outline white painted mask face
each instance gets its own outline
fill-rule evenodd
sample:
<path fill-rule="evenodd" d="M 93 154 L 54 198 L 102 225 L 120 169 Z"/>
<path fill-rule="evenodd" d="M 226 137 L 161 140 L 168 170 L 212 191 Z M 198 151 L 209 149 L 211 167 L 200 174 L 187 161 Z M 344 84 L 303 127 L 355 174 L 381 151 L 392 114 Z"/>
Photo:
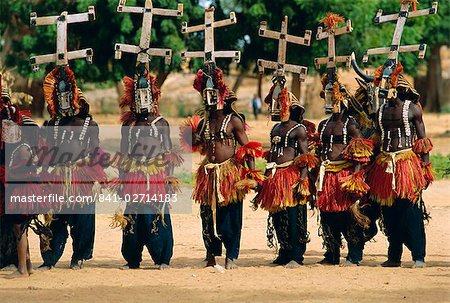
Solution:
<path fill-rule="evenodd" d="M 152 88 L 149 87 L 145 88 L 140 88 L 136 89 L 135 93 L 135 97 L 136 111 L 139 113 L 149 112 L 152 106 L 153 101 L 151 89 Z"/>
<path fill-rule="evenodd" d="M 279 97 L 283 90 L 285 86 L 286 80 L 285 75 L 284 77 L 283 71 L 279 70 L 277 70 L 274 75 L 272 79 L 272 84 L 273 82 L 274 87 L 271 100 L 272 99 L 270 108 L 271 120 L 274 121 L 281 121 L 281 106 L 279 101 Z"/>
<path fill-rule="evenodd" d="M 326 114 L 330 114 L 334 112 L 335 111 L 334 108 L 336 107 L 334 103 L 333 96 L 334 88 L 332 83 L 327 83 L 325 87 L 324 94 L 325 92 L 325 112 Z"/>
<path fill-rule="evenodd" d="M 203 100 L 205 107 L 210 108 L 222 109 L 223 107 L 224 106 L 220 106 L 218 101 L 219 97 L 219 93 L 218 89 L 214 88 L 214 84 L 211 76 L 205 75 L 207 78 L 205 88 L 203 91 Z"/>
<path fill-rule="evenodd" d="M 397 98 L 397 91 L 395 87 L 391 87 L 390 83 L 390 79 L 393 72 L 396 66 L 393 61 L 388 61 L 385 65 L 380 83 L 376 89 L 376 95 L 378 104 L 382 104 L 389 100 Z"/>
<path fill-rule="evenodd" d="M 64 81 L 60 81 L 58 84 L 57 95 L 57 97 L 59 105 L 59 112 L 66 115 L 72 115 L 74 112 L 72 105 L 73 99 L 74 97 L 69 85 Z"/>
<path fill-rule="evenodd" d="M 64 113 L 70 111 L 71 107 L 71 102 L 73 98 L 73 96 L 72 92 L 61 92 L 63 93 L 58 93 L 58 97 L 59 107 L 60 111 Z"/>

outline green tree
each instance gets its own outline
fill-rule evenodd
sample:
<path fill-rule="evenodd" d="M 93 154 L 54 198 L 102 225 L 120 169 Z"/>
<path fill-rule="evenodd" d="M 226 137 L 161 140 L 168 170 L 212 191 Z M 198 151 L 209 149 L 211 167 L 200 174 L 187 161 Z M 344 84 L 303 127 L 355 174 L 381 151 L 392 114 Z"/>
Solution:
<path fill-rule="evenodd" d="M 116 13 L 118 1 L 98 0 L 45 0 L 24 1 L 4 0 L 0 2 L 0 26 L 1 38 L 0 49 L 1 53 L 0 68 L 15 68 L 15 72 L 23 77 L 16 82 L 15 90 L 27 92 L 34 97 L 33 110 L 36 115 L 42 114 L 44 107 L 44 103 L 42 91 L 42 78 L 55 66 L 51 64 L 41 67 L 41 71 L 37 73 L 32 73 L 28 58 L 35 54 L 55 53 L 56 35 L 56 26 L 41 26 L 34 28 L 29 27 L 29 13 L 35 10 L 39 16 L 56 15 L 65 10 L 71 13 L 82 12 L 86 11 L 88 6 L 94 5 L 96 9 L 96 21 L 69 25 L 68 49 L 91 47 L 94 51 L 94 64 L 90 65 L 82 60 L 77 60 L 70 63 L 81 86 L 86 82 L 118 84 L 124 75 L 132 75 L 134 70 L 135 56 L 124 54 L 122 60 L 114 60 L 114 46 L 116 42 L 135 44 L 139 43 L 142 14 Z M 184 15 L 180 18 L 165 18 L 155 15 L 152 31 L 152 44 L 161 47 L 169 47 L 173 49 L 173 58 L 171 66 L 165 66 L 161 58 L 152 59 L 151 65 L 153 73 L 157 74 L 158 85 L 162 85 L 170 72 L 181 69 L 181 59 L 179 55 L 184 48 L 189 47 L 196 42 L 192 39 L 186 41 L 180 31 L 182 21 L 188 21 L 192 23 L 203 22 L 203 8 L 199 4 L 199 0 L 153 0 L 153 6 L 158 7 L 175 9 L 177 1 L 184 4 Z M 136 5 L 143 6 L 144 1 L 128 0 L 127 5 Z"/>
<path fill-rule="evenodd" d="M 400 0 L 354 0 L 350 1 L 336 0 L 280 0 L 276 1 L 262 0 L 221 0 L 223 11 L 230 10 L 236 10 L 238 17 L 239 29 L 235 31 L 235 41 L 241 41 L 243 48 L 242 59 L 239 67 L 241 75 L 256 71 L 255 61 L 259 58 L 276 59 L 277 53 L 277 42 L 259 37 L 257 30 L 260 21 L 266 20 L 270 29 L 279 30 L 282 19 L 285 15 L 289 17 L 289 32 L 294 35 L 304 35 L 304 30 L 309 29 L 313 31 L 313 40 L 310 47 L 304 47 L 296 45 L 288 45 L 288 63 L 308 65 L 310 75 L 317 73 L 312 61 L 316 57 L 323 57 L 327 52 L 327 42 L 315 40 L 319 20 L 325 16 L 327 12 L 334 12 L 352 20 L 354 30 L 351 34 L 339 36 L 337 40 L 336 50 L 337 54 L 349 54 L 354 50 L 359 61 L 368 48 L 388 46 L 391 42 L 395 27 L 395 21 L 378 25 L 373 22 L 375 15 L 379 8 L 383 9 L 386 14 L 398 12 L 400 5 Z M 401 54 L 400 58 L 406 73 L 415 76 L 422 65 L 427 65 L 427 73 L 421 94 L 429 97 L 422 98 L 428 101 L 429 109 L 439 111 L 439 100 L 443 98 L 441 64 L 439 49 L 443 45 L 449 45 L 450 21 L 450 1 L 439 1 L 438 15 L 413 18 L 407 21 L 402 39 L 402 45 L 415 44 L 425 42 L 429 45 L 425 60 L 418 59 L 416 53 Z M 370 57 L 369 66 L 375 67 L 384 63 L 386 55 Z M 432 0 L 422 0 L 417 8 L 431 7 Z M 297 80 L 294 76 L 292 90 L 298 93 Z M 325 66 L 319 71 L 324 72 Z"/>

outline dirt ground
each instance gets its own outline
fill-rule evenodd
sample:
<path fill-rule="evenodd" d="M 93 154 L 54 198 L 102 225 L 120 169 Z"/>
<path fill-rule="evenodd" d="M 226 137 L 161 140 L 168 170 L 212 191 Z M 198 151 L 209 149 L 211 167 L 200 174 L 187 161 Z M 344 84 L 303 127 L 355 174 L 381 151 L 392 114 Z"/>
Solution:
<path fill-rule="evenodd" d="M 387 240 L 380 232 L 374 241 L 366 245 L 364 260 L 361 266 L 353 268 L 317 265 L 323 254 L 321 239 L 317 235 L 317 216 L 310 211 L 308 226 L 311 236 L 305 259 L 305 265 L 297 269 L 288 269 L 270 265 L 275 255 L 266 245 L 266 213 L 262 211 L 252 211 L 247 199 L 244 209 L 244 224 L 238 270 L 217 273 L 211 268 L 203 268 L 204 249 L 201 237 L 201 226 L 198 208 L 195 204 L 191 215 L 173 215 L 175 246 L 171 270 L 159 271 L 153 267 L 148 252 L 144 252 L 143 270 L 122 271 L 118 268 L 124 264 L 120 251 L 122 233 L 118 230 L 111 230 L 109 215 L 97 215 L 96 240 L 93 260 L 86 262 L 83 271 L 68 270 L 71 252 L 71 241 L 69 240 L 65 253 L 55 269 L 47 272 L 36 272 L 28 279 L 11 280 L 1 279 L 0 288 L 1 302 L 47 302 L 56 300 L 60 302 L 146 302 L 155 300 L 159 302 L 274 302 L 322 301 L 343 302 L 351 301 L 370 302 L 396 301 L 419 302 L 450 302 L 450 231 L 449 227 L 450 209 L 450 180 L 442 180 L 434 183 L 425 193 L 424 197 L 433 218 L 427 226 L 427 269 L 411 269 L 412 262 L 409 251 L 405 248 L 403 256 L 403 267 L 391 269 L 378 267 L 386 258 Z M 450 154 L 450 140 L 444 134 L 450 130 L 450 116 L 426 115 L 425 120 L 429 133 L 433 137 L 437 153 Z M 265 120 L 257 122 L 250 121 L 252 139 L 267 140 L 269 126 Z M 38 238 L 30 232 L 31 256 L 35 266 L 41 265 Z M 0 270 L 0 278 L 9 272 Z M 341 256 L 347 255 L 345 247 Z M 106 122 L 112 119 L 104 118 Z"/>

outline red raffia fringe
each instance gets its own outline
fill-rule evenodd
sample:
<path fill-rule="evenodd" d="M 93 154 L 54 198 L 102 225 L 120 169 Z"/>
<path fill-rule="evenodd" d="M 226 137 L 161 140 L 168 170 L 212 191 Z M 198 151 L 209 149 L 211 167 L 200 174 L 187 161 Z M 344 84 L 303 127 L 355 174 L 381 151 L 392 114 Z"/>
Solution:
<path fill-rule="evenodd" d="M 135 113 L 131 111 L 125 111 L 127 112 L 123 112 L 120 117 L 120 120 L 123 125 L 131 126 L 135 124 L 137 118 Z"/>
<path fill-rule="evenodd" d="M 124 94 L 121 96 L 119 105 L 121 109 L 122 108 L 129 107 L 130 109 L 134 108 L 135 104 L 134 95 L 134 80 L 126 75 L 122 80 L 124 88 Z M 156 79 L 154 76 L 148 75 L 152 92 L 152 97 L 155 103 L 158 104 L 161 94 L 161 92 L 156 83 Z M 159 115 L 158 106 L 155 106 L 153 114 Z"/>
<path fill-rule="evenodd" d="M 336 28 L 339 24 L 345 21 L 344 17 L 341 16 L 337 14 L 330 12 L 328 12 L 324 18 L 322 18 L 319 22 L 324 24 L 328 31 Z"/>
<path fill-rule="evenodd" d="M 290 115 L 290 99 L 289 94 L 286 87 L 281 92 L 278 97 L 278 101 L 280 105 L 280 115 L 281 121 L 286 121 L 289 119 Z M 265 97 L 264 102 L 270 106 L 271 106 L 272 101 L 272 97 L 275 86 L 276 85 L 272 86 L 267 96 Z"/>
<path fill-rule="evenodd" d="M 390 86 L 394 88 L 397 87 L 398 82 L 398 78 L 400 74 L 403 70 L 403 65 L 399 62 L 398 62 L 397 66 L 391 74 L 389 81 Z M 378 67 L 374 75 L 374 85 L 378 87 L 383 75 L 384 66 L 383 65 Z"/>
<path fill-rule="evenodd" d="M 161 171 L 156 174 L 152 175 L 148 175 L 141 171 L 137 171 L 135 172 L 129 172 L 125 174 L 121 182 L 123 183 L 123 194 L 131 194 L 129 195 L 138 194 L 149 194 L 150 196 L 155 195 L 166 195 L 166 187 L 165 189 L 166 179 L 167 175 L 166 175 L 165 171 Z M 144 203 L 148 203 L 144 199 L 140 199 Z"/>
<path fill-rule="evenodd" d="M 184 161 L 184 160 L 180 154 L 180 153 L 174 150 L 170 150 L 172 151 L 168 151 L 163 154 L 163 160 L 166 164 L 170 164 L 177 167 L 181 166 Z"/>
<path fill-rule="evenodd" d="M 258 158 L 263 156 L 264 152 L 263 148 L 261 143 L 254 141 L 249 141 L 248 143 L 242 146 L 236 151 L 235 158 L 238 162 L 243 163 L 249 159 L 250 158 Z"/>
<path fill-rule="evenodd" d="M 420 155 L 429 153 L 433 148 L 433 145 L 429 137 L 424 137 L 426 138 L 416 140 L 416 141 L 413 146 L 413 150 L 416 154 Z"/>
<path fill-rule="evenodd" d="M 401 4 L 405 5 L 406 4 L 411 4 L 412 8 L 412 11 L 416 11 L 417 10 L 417 6 L 418 0 L 402 0 Z"/>
<path fill-rule="evenodd" d="M 434 172 L 431 165 L 433 164 L 431 162 L 425 163 L 422 160 L 422 164 L 424 173 L 424 177 L 427 183 L 430 184 L 434 181 Z"/>
<path fill-rule="evenodd" d="M 333 84 L 333 93 L 332 100 L 333 98 L 335 104 L 339 104 L 341 102 L 345 100 L 345 97 L 341 90 L 339 79 L 339 78 L 336 74 L 336 79 Z M 322 90 L 320 93 L 320 97 L 324 99 L 325 97 L 325 91 L 324 91 L 328 80 L 327 75 L 328 74 L 324 74 L 321 80 L 322 86 Z"/>
<path fill-rule="evenodd" d="M 369 139 L 359 138 L 354 138 L 350 142 L 344 150 L 342 154 L 343 158 L 351 160 L 358 162 L 366 163 L 370 161 L 370 157 L 373 156 L 373 152 L 374 146 L 373 141 Z"/>
<path fill-rule="evenodd" d="M 241 171 L 243 167 L 232 158 L 220 166 L 220 190 L 225 200 L 220 206 L 225 206 L 231 203 L 242 201 L 247 193 L 244 189 L 236 189 L 235 184 L 241 180 Z M 196 179 L 196 183 L 193 192 L 193 200 L 204 205 L 210 205 L 214 198 L 217 197 L 217 192 L 214 190 L 215 174 L 214 170 L 208 170 L 208 173 L 205 172 L 205 166 L 208 162 L 204 160 L 197 170 Z"/>
<path fill-rule="evenodd" d="M 293 207 L 299 204 L 299 201 L 295 197 L 295 192 L 294 188 L 298 186 L 298 184 L 301 179 L 301 173 L 299 167 L 292 165 L 285 168 L 281 168 L 277 169 L 273 177 L 269 177 L 264 180 L 261 190 L 255 198 L 255 204 L 260 206 L 261 208 L 270 212 L 277 212 L 286 208 L 287 207 Z"/>
<path fill-rule="evenodd" d="M 350 175 L 342 178 L 338 181 L 342 184 L 340 185 L 342 190 L 348 193 L 357 195 L 357 196 L 361 197 L 369 191 L 369 187 L 365 181 L 364 178 L 364 170 L 361 170 L 357 172 Z"/>
<path fill-rule="evenodd" d="M 312 122 L 308 120 L 303 120 L 301 124 L 302 124 L 306 127 L 306 131 L 308 136 L 309 137 L 316 132 L 316 127 L 315 123 Z"/>
<path fill-rule="evenodd" d="M 56 86 L 59 79 L 57 78 L 58 72 L 61 67 L 56 67 L 45 77 L 43 87 L 45 100 L 48 106 L 48 110 L 51 117 L 53 117 L 58 113 L 59 105 Z M 72 105 L 75 110 L 79 110 L 79 92 L 75 80 L 75 76 L 72 70 L 67 66 L 63 68 L 65 68 L 65 74 L 67 75 L 67 79 L 70 83 L 72 87 L 73 99 L 73 103 Z"/>
<path fill-rule="evenodd" d="M 287 90 L 287 88 L 283 88 L 283 89 L 278 98 L 278 102 L 280 103 L 280 117 L 281 121 L 285 121 L 289 120 L 290 114 L 290 99 L 289 94 Z"/>
<path fill-rule="evenodd" d="M 255 170 L 247 169 L 245 167 L 242 169 L 242 173 L 241 178 L 244 179 L 248 179 L 255 180 L 258 184 L 262 185 L 263 182 L 265 178 L 263 174 L 261 172 L 263 171 L 259 170 Z"/>
<path fill-rule="evenodd" d="M 308 167 L 308 169 L 310 169 L 314 168 L 319 164 L 319 160 L 313 155 L 310 153 L 305 153 L 298 156 L 293 160 L 293 164 L 299 167 L 299 168 Z"/>
<path fill-rule="evenodd" d="M 416 202 L 422 189 L 426 186 L 426 180 L 425 178 L 421 160 L 413 151 L 409 150 L 397 155 L 395 158 L 395 172 L 396 187 L 395 192 L 392 186 L 392 174 L 386 172 L 386 169 L 391 159 L 389 155 L 385 153 L 378 155 L 374 162 L 367 171 L 367 182 L 370 188 L 370 197 L 383 206 L 392 206 L 394 199 L 398 198 L 410 200 L 414 203 Z"/>
<path fill-rule="evenodd" d="M 348 169 L 343 169 L 337 172 L 326 172 L 324 178 L 322 191 L 317 193 L 317 205 L 319 210 L 329 212 L 338 212 L 347 211 L 351 207 L 354 202 L 349 193 L 348 193 L 341 188 L 341 180 L 351 175 L 353 172 L 351 168 L 346 168 Z"/>
<path fill-rule="evenodd" d="M 217 87 L 219 91 L 219 104 L 224 104 L 224 101 L 225 97 L 229 95 L 229 89 L 223 80 L 223 73 L 221 69 L 217 68 L 216 68 L 214 73 L 213 82 Z M 199 69 L 194 80 L 193 86 L 195 90 L 197 90 L 201 95 L 203 92 L 204 87 L 203 84 L 203 70 Z"/>
<path fill-rule="evenodd" d="M 202 144 L 195 144 L 193 141 L 193 135 L 198 132 L 198 129 L 200 122 L 202 119 L 200 116 L 196 115 L 195 116 L 189 117 L 184 121 L 180 127 L 180 146 L 183 151 L 188 152 L 199 152 L 204 155 L 205 149 Z"/>

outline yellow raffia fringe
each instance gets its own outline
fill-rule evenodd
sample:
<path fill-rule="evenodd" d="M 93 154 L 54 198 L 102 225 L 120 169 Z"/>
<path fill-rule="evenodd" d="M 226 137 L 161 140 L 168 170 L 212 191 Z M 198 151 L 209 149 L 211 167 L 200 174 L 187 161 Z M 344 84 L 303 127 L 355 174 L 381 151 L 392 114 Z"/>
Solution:
<path fill-rule="evenodd" d="M 164 182 L 166 185 L 170 185 L 170 187 L 173 191 L 174 192 L 181 192 L 180 185 L 181 183 L 179 179 L 174 176 L 169 176 L 165 178 Z"/>
<path fill-rule="evenodd" d="M 361 126 L 367 128 L 371 128 L 373 125 L 373 123 L 367 115 L 368 114 L 362 113 L 358 113 L 358 122 L 360 125 Z"/>
<path fill-rule="evenodd" d="M 309 183 L 307 179 L 301 179 L 298 183 L 296 187 L 296 194 L 295 194 L 298 204 L 303 205 L 305 205 L 307 202 L 308 198 L 311 194 L 310 190 L 309 189 Z"/>
<path fill-rule="evenodd" d="M 111 222 L 109 225 L 111 229 L 120 228 L 121 230 L 125 230 L 125 229 L 128 225 L 128 224 L 132 222 L 132 219 L 125 215 L 120 212 L 116 212 L 111 218 L 112 221 Z M 130 233 L 133 233 L 133 226 L 130 231 Z"/>
<path fill-rule="evenodd" d="M 371 138 L 368 138 L 374 142 L 374 146 L 376 147 L 380 147 L 381 145 L 381 137 L 379 133 L 375 132 L 369 137 Z"/>
<path fill-rule="evenodd" d="M 347 181 L 342 182 L 340 186 L 342 190 L 348 193 L 353 193 L 362 195 L 368 192 L 368 185 L 366 184 L 362 178 L 354 175 L 350 175 L 352 176 L 346 180 Z"/>
<path fill-rule="evenodd" d="M 52 250 L 50 246 L 51 238 L 43 234 L 41 234 L 39 235 L 40 241 L 40 251 L 44 253 Z"/>
<path fill-rule="evenodd" d="M 363 227 L 365 229 L 369 228 L 371 222 L 369 218 L 363 214 L 362 214 L 360 209 L 361 209 L 359 202 L 359 200 L 352 205 L 350 209 L 351 213 L 352 216 L 359 226 Z"/>
<path fill-rule="evenodd" d="M 253 189 L 257 188 L 258 182 L 254 180 L 250 179 L 244 179 L 235 183 L 235 185 L 236 189 L 240 191 L 245 190 Z"/>
<path fill-rule="evenodd" d="M 395 162 L 399 161 L 400 160 L 410 160 L 417 156 L 412 150 L 408 150 L 401 153 L 398 153 L 395 157 Z M 377 164 L 381 165 L 383 164 L 387 164 L 391 161 L 391 157 L 388 153 L 384 152 L 381 152 L 379 156 L 375 160 Z"/>
<path fill-rule="evenodd" d="M 53 213 L 54 212 L 50 211 L 48 213 L 43 215 L 44 220 L 44 224 L 45 226 L 49 226 L 50 224 L 53 220 Z"/>
<path fill-rule="evenodd" d="M 219 178 L 221 182 L 229 177 L 229 176 L 234 175 L 236 176 L 236 180 L 235 184 L 240 181 L 240 169 L 241 165 L 233 158 L 231 158 L 221 163 L 220 168 L 220 174 Z M 248 192 L 249 191 L 241 189 L 241 190 L 237 189 L 237 190 L 232 191 L 229 203 L 235 203 L 243 200 Z M 205 157 L 203 161 L 202 161 L 199 169 L 204 169 L 204 165 L 210 162 Z M 209 173 L 209 178 L 213 178 L 212 169 Z M 223 206 L 228 204 L 220 204 Z"/>
<path fill-rule="evenodd" d="M 352 155 L 353 158 L 363 158 L 370 157 L 373 155 L 373 151 L 371 147 L 367 143 L 363 141 L 358 139 L 354 139 L 348 146 L 346 152 L 351 155 Z"/>
<path fill-rule="evenodd" d="M 339 172 L 343 170 L 344 169 L 350 168 L 353 164 L 349 161 L 344 162 L 346 163 L 338 164 L 331 164 L 327 166 L 326 167 L 326 172 Z"/>

